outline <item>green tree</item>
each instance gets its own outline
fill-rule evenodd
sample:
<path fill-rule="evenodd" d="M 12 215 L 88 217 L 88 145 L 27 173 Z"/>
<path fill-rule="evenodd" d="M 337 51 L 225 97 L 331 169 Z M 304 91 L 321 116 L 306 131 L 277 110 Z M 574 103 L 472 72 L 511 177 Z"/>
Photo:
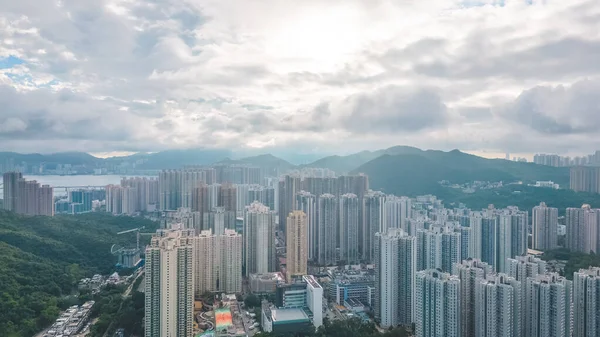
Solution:
<path fill-rule="evenodd" d="M 253 294 L 249 294 L 244 300 L 244 302 L 247 308 L 251 308 L 258 307 L 261 305 L 261 301 L 260 300 L 257 296 Z"/>

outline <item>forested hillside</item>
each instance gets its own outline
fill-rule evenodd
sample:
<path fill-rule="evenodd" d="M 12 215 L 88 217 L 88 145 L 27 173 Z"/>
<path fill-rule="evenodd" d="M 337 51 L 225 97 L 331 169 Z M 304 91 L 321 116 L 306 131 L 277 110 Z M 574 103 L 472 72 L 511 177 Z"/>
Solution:
<path fill-rule="evenodd" d="M 98 273 L 106 274 L 114 270 L 115 258 L 110 253 L 111 244 L 135 245 L 134 233 L 117 236 L 116 233 L 123 230 L 145 226 L 147 231 L 154 231 L 159 224 L 139 218 L 117 217 L 107 214 L 95 213 L 77 216 L 33 217 L 21 216 L 0 210 L 0 336 L 32 336 L 53 322 L 60 311 L 73 303 L 73 296 L 78 279 Z"/>

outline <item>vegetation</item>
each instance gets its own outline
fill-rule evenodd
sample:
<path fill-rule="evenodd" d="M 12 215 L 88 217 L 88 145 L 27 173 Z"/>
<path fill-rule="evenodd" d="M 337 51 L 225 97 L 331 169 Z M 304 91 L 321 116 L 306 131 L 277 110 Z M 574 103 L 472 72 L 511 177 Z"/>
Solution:
<path fill-rule="evenodd" d="M 455 150 L 450 152 L 434 151 L 424 151 L 394 155 L 384 154 L 355 169 L 354 173 L 362 172 L 369 175 L 371 188 L 393 194 L 412 196 L 423 194 L 431 194 L 438 195 L 444 188 L 439 185 L 438 181 L 445 180 L 460 184 L 478 180 L 495 182 L 499 181 L 510 182 L 518 181 L 531 182 L 538 180 L 551 180 L 563 186 L 567 186 L 569 182 L 569 169 L 539 165 L 531 163 L 515 162 L 497 159 L 486 159 Z"/>
<path fill-rule="evenodd" d="M 587 269 L 590 267 L 600 267 L 600 255 L 594 254 L 595 253 L 587 254 L 576 252 L 572 252 L 564 247 L 557 250 L 545 251 L 541 258 L 546 261 L 557 260 L 562 260 L 567 261 L 565 266 L 564 275 L 567 279 L 572 280 L 573 278 L 573 273 L 578 271 L 581 269 Z"/>
<path fill-rule="evenodd" d="M 79 279 L 98 273 L 108 274 L 114 271 L 115 257 L 110 254 L 111 244 L 134 245 L 135 239 L 134 234 L 116 235 L 119 231 L 145 226 L 148 231 L 154 230 L 159 226 L 153 222 L 139 218 L 121 217 L 95 213 L 76 216 L 36 217 L 20 216 L 10 212 L 0 211 L 0 289 L 0 330 L 4 336 L 31 336 L 44 329 L 54 321 L 61 311 L 76 302 L 76 286 Z"/>
<path fill-rule="evenodd" d="M 559 215 L 563 215 L 567 207 L 579 207 L 584 204 L 589 204 L 595 207 L 600 207 L 600 194 L 593 194 L 561 189 L 557 190 L 548 188 L 539 188 L 523 185 L 507 185 L 502 188 L 486 190 L 479 190 L 471 194 L 464 193 L 459 190 L 450 188 L 443 188 L 435 195 L 442 199 L 447 206 L 457 205 L 459 203 L 463 203 L 473 209 L 486 208 L 489 204 L 493 204 L 496 208 L 501 208 L 512 205 L 518 206 L 521 209 L 529 211 L 543 201 L 549 206 L 559 208 Z"/>
<path fill-rule="evenodd" d="M 244 302 L 247 308 L 252 308 L 259 307 L 261 306 L 261 302 L 260 298 L 253 294 L 249 294 L 244 300 Z"/>
<path fill-rule="evenodd" d="M 142 329 L 144 314 L 144 303 L 145 299 L 143 293 L 134 290 L 131 297 L 123 298 L 122 294 L 124 290 L 123 287 L 109 286 L 103 290 L 94 297 L 96 303 L 93 309 L 92 317 L 98 317 L 98 321 L 92 327 L 88 337 L 100 337 L 106 334 L 112 335 L 116 329 L 121 328 L 125 329 L 126 335 L 142 335 Z"/>

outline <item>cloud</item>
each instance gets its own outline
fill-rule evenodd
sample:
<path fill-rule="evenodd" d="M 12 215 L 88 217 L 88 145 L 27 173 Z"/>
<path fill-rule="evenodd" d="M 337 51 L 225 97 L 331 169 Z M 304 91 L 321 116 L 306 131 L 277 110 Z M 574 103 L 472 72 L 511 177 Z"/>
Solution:
<path fill-rule="evenodd" d="M 335 103 L 331 108 L 333 114 L 338 116 L 340 124 L 350 131 L 358 133 L 385 132 L 417 132 L 424 129 L 442 126 L 446 123 L 446 107 L 435 90 L 428 88 L 413 88 L 393 86 L 388 86 L 369 93 L 355 94 Z"/>
<path fill-rule="evenodd" d="M 69 149 L 102 152 L 170 149 L 200 146 L 235 148 L 295 149 L 304 145 L 311 149 L 344 152 L 403 144 L 428 148 L 497 151 L 545 151 L 546 146 L 559 146 L 586 153 L 598 144 L 591 138 L 598 125 L 598 81 L 600 77 L 600 2 L 593 0 L 476 1 L 448 0 L 417 1 L 361 0 L 304 1 L 280 0 L 249 1 L 215 0 L 176 0 L 20 1 L 0 0 L 0 129 L 0 136 L 7 150 L 55 152 Z"/>
<path fill-rule="evenodd" d="M 547 86 L 539 86 L 525 91 L 518 96 L 515 101 L 500 109 L 497 113 L 515 123 L 525 125 L 540 133 L 557 135 L 568 134 L 588 134 L 592 136 L 600 130 L 600 80 L 586 80 L 574 83 L 571 87 L 559 86 L 555 87 Z"/>

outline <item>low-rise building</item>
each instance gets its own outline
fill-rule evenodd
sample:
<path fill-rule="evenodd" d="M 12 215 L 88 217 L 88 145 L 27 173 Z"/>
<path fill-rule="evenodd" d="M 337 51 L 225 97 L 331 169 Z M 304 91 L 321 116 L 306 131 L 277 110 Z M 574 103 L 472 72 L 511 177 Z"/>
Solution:
<path fill-rule="evenodd" d="M 249 278 L 250 280 L 250 289 L 252 293 L 257 294 L 264 294 L 275 293 L 278 285 L 285 283 L 285 278 L 281 272 L 271 272 L 273 273 L 257 274 L 251 274 Z"/>
<path fill-rule="evenodd" d="M 338 304 L 343 306 L 345 301 L 349 299 L 356 299 L 367 305 L 371 302 L 369 295 L 369 287 L 373 288 L 375 285 L 375 274 L 373 269 L 361 269 L 359 270 L 329 270 L 328 274 L 331 280 L 328 289 L 328 295 L 330 300 Z"/>

